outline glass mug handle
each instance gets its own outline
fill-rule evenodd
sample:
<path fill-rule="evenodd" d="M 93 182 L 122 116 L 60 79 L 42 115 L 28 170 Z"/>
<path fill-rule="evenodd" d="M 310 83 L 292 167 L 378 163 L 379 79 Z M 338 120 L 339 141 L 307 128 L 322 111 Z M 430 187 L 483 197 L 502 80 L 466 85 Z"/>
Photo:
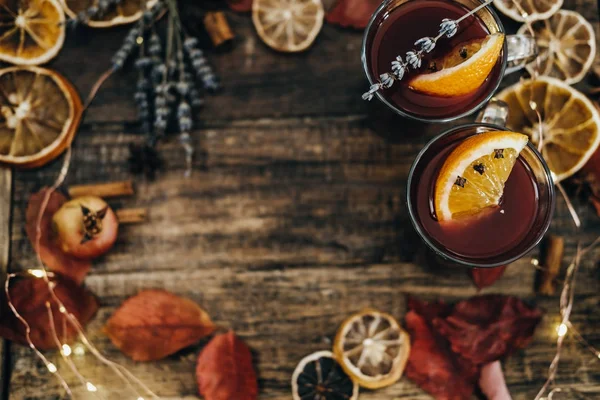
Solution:
<path fill-rule="evenodd" d="M 505 127 L 508 119 L 509 111 L 509 107 L 507 103 L 496 98 L 492 98 L 488 103 L 484 109 L 480 112 L 476 119 L 476 122 L 485 123 L 496 125 L 501 127 Z"/>
<path fill-rule="evenodd" d="M 521 69 L 527 64 L 535 59 L 538 54 L 538 48 L 535 39 L 528 35 L 517 34 L 517 35 L 506 35 L 507 47 L 507 66 L 505 71 L 505 75 L 512 73 Z"/>

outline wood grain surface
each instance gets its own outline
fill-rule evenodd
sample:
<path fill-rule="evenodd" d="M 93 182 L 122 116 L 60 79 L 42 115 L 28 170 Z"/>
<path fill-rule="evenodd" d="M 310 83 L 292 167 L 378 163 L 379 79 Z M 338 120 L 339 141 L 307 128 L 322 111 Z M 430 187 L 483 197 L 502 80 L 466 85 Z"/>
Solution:
<path fill-rule="evenodd" d="M 233 52 L 211 55 L 225 88 L 221 94 L 208 98 L 206 107 L 200 114 L 201 126 L 193 135 L 196 155 L 192 177 L 185 178 L 183 152 L 175 139 L 159 146 L 167 166 L 153 182 L 141 177 L 135 179 L 136 196 L 108 201 L 114 207 L 147 207 L 147 223 L 122 227 L 114 250 L 95 262 L 85 283 L 98 297 L 102 307 L 87 332 L 102 352 L 124 364 L 165 399 L 198 399 L 194 374 L 195 358 L 205 342 L 156 363 L 134 363 L 121 354 L 101 331 L 104 323 L 124 299 L 146 288 L 163 288 L 198 301 L 219 325 L 235 330 L 252 348 L 259 377 L 260 399 L 290 400 L 290 378 L 297 362 L 312 351 L 329 349 L 338 324 L 351 313 L 370 305 L 403 319 L 406 294 L 456 301 L 477 294 L 464 269 L 437 267 L 411 227 L 405 204 L 405 187 L 409 168 L 420 147 L 445 128 L 473 120 L 474 116 L 445 126 L 420 124 L 397 117 L 377 102 L 365 103 L 359 97 L 367 86 L 359 60 L 361 33 L 326 25 L 311 50 L 299 55 L 279 55 L 268 49 L 254 33 L 249 15 L 227 13 L 236 35 Z M 74 144 L 73 165 L 66 184 L 85 184 L 128 179 L 128 145 L 141 142 L 133 100 L 134 72 L 119 73 L 107 82 L 88 111 Z M 531 345 L 503 363 L 507 382 L 514 399 L 531 400 L 542 385 L 555 348 L 558 296 L 535 296 L 532 257 L 538 257 L 538 249 L 509 267 L 504 277 L 483 293 L 514 294 L 548 311 Z M 110 57 L 127 31 L 119 28 L 70 34 L 60 56 L 51 65 L 69 78 L 82 93 L 87 93 L 98 76 L 108 68 Z M 21 270 L 30 267 L 36 259 L 23 227 L 28 195 L 54 180 L 60 166 L 58 160 L 39 170 L 15 172 L 12 205 L 11 270 Z M 58 399 L 64 396 L 57 382 L 26 347 L 11 346 L 9 389 L 9 399 Z M 582 263 L 577 282 L 577 295 L 572 322 L 586 339 L 600 348 L 600 296 L 599 249 L 594 249 Z M 564 203 L 559 199 L 550 232 L 566 237 L 564 267 L 573 256 L 578 239 L 589 245 L 600 233 L 600 220 L 587 202 L 573 195 L 576 208 L 585 225 L 577 237 Z M 573 340 L 568 338 L 557 384 L 587 388 L 600 386 L 600 362 Z M 119 379 L 88 355 L 73 357 L 86 377 L 97 385 L 103 398 L 128 399 Z M 426 399 L 431 398 L 405 377 L 395 385 L 376 392 L 362 391 L 361 400 Z M 579 10 L 598 29 L 598 10 L 594 0 L 565 0 L 565 8 Z M 519 26 L 505 19 L 507 29 L 514 31 Z M 48 357 L 64 368 L 56 353 Z M 75 378 L 67 373 L 68 381 L 77 387 Z M 506 85 L 519 78 L 507 77 Z"/>

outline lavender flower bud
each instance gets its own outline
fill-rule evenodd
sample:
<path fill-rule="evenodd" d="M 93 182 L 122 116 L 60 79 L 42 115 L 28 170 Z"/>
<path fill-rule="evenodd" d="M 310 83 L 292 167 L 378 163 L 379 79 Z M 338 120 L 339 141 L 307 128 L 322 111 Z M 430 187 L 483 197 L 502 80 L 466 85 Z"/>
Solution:
<path fill-rule="evenodd" d="M 176 87 L 177 91 L 180 95 L 185 97 L 186 96 L 189 94 L 191 87 L 191 86 L 188 82 L 182 81 L 181 81 L 177 83 Z"/>
<path fill-rule="evenodd" d="M 187 132 L 191 131 L 193 127 L 193 123 L 191 118 L 189 117 L 179 117 L 178 120 L 179 127 L 181 132 Z"/>
<path fill-rule="evenodd" d="M 388 73 L 385 73 L 380 75 L 380 80 L 384 88 L 389 88 L 393 85 L 394 81 L 394 77 L 393 75 Z"/>
<path fill-rule="evenodd" d="M 153 67 L 152 72 L 152 77 L 157 84 L 158 82 L 162 81 L 167 72 L 167 68 L 165 64 L 158 64 Z"/>
<path fill-rule="evenodd" d="M 395 61 L 392 61 L 392 71 L 394 75 L 395 75 L 397 80 L 402 80 L 405 73 L 406 65 L 400 56 L 398 56 Z"/>
<path fill-rule="evenodd" d="M 155 98 L 155 106 L 158 110 L 158 108 L 165 107 L 167 104 L 166 98 L 164 96 L 158 95 Z"/>
<path fill-rule="evenodd" d="M 170 111 L 168 107 L 160 107 L 156 109 L 156 116 L 159 118 L 164 119 L 166 120 L 170 113 Z"/>
<path fill-rule="evenodd" d="M 362 99 L 367 101 L 371 101 L 373 99 L 374 95 L 374 93 L 381 89 L 381 85 L 380 83 L 376 83 L 371 85 L 369 91 L 365 92 L 362 96 Z"/>
<path fill-rule="evenodd" d="M 147 78 L 143 78 L 139 80 L 138 81 L 136 86 L 138 91 L 145 91 L 150 89 L 150 83 Z"/>
<path fill-rule="evenodd" d="M 187 102 L 183 101 L 178 105 L 177 116 L 179 118 L 186 117 L 190 117 L 191 115 L 191 109 L 190 105 Z"/>
<path fill-rule="evenodd" d="M 198 44 L 198 40 L 196 38 L 192 37 L 186 37 L 183 44 L 185 49 L 189 51 L 196 48 Z"/>
<path fill-rule="evenodd" d="M 427 53 L 431 52 L 435 47 L 435 41 L 430 37 L 424 37 L 426 38 L 422 38 L 415 42 L 415 46 L 419 47 L 420 49 L 421 50 Z"/>
<path fill-rule="evenodd" d="M 442 20 L 442 22 L 440 26 L 439 34 L 441 35 L 445 35 L 449 38 L 453 37 L 457 32 L 458 28 L 458 23 L 454 20 L 447 19 L 447 18 Z"/>
<path fill-rule="evenodd" d="M 422 54 L 419 53 L 415 51 L 409 51 L 408 53 L 407 51 L 406 61 L 413 69 L 417 69 L 421 67 Z"/>
<path fill-rule="evenodd" d="M 134 101 L 139 104 L 140 102 L 145 101 L 147 100 L 147 96 L 145 92 L 143 91 L 136 91 L 134 95 Z"/>
<path fill-rule="evenodd" d="M 167 126 L 167 122 L 165 119 L 158 117 L 157 117 L 154 122 L 154 127 L 159 133 L 163 133 L 166 130 Z"/>
<path fill-rule="evenodd" d="M 204 56 L 204 54 L 202 50 L 197 49 L 193 49 L 188 52 L 189 57 L 193 60 L 203 58 Z"/>
<path fill-rule="evenodd" d="M 145 69 L 153 65 L 153 61 L 148 57 L 144 57 L 137 59 L 135 62 L 135 67 L 138 69 Z"/>

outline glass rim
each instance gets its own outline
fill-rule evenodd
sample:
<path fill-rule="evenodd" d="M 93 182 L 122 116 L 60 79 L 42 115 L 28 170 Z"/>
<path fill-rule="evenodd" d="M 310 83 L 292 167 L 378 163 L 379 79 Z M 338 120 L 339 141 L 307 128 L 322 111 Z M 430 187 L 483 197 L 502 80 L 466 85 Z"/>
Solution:
<path fill-rule="evenodd" d="M 440 118 L 421 117 L 409 114 L 393 104 L 384 97 L 380 91 L 375 92 L 376 98 L 397 114 L 407 118 L 427 123 L 444 123 L 453 121 L 472 114 L 481 109 L 493 96 L 498 90 L 504 77 L 507 64 L 507 58 L 508 54 L 507 41 L 505 40 L 503 45 L 502 60 L 502 64 L 498 81 L 494 86 L 493 90 L 476 105 L 472 108 L 461 113 L 455 116 Z M 376 19 L 392 0 L 384 0 L 371 16 L 364 31 L 361 47 L 361 62 L 366 76 L 369 82 L 369 87 L 375 83 L 367 64 L 367 37 Z M 506 34 L 504 27 L 497 13 L 489 5 L 484 8 L 491 14 L 499 28 L 499 32 Z M 419 1 L 417 0 L 407 0 L 410 1 Z"/>
<path fill-rule="evenodd" d="M 530 245 L 518 254 L 504 261 L 500 262 L 481 264 L 466 261 L 455 256 L 449 252 L 439 247 L 430 239 L 430 235 L 421 227 L 417 220 L 416 210 L 413 211 L 414 206 L 411 200 L 411 188 L 414 172 L 422 157 L 433 144 L 444 137 L 449 135 L 459 130 L 482 127 L 497 130 L 506 130 L 506 128 L 498 125 L 474 122 L 450 128 L 437 135 L 426 144 L 418 154 L 412 164 L 408 174 L 406 195 L 407 201 L 407 206 L 410 219 L 413 226 L 419 236 L 431 250 L 449 260 L 462 266 L 473 268 L 492 268 L 507 265 L 521 258 L 539 244 L 550 226 L 555 206 L 555 186 L 551 171 L 542 156 L 532 142 L 528 140 L 527 147 L 540 162 L 549 185 L 549 191 L 550 203 L 547 215 L 542 226 L 539 231 L 538 236 Z"/>

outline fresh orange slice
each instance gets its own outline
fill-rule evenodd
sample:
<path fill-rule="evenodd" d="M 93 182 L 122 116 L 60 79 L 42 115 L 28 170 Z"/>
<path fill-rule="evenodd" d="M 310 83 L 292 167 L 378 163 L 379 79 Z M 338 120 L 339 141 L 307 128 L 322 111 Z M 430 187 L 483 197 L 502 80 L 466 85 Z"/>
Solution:
<path fill-rule="evenodd" d="M 46 62 L 55 57 L 63 46 L 65 35 L 65 17 L 58 0 L 28 0 L 18 1 L 0 1 L 0 60 L 13 64 L 22 65 L 38 65 Z"/>
<path fill-rule="evenodd" d="M 497 98 L 507 103 L 510 110 L 507 122 L 507 128 L 527 134 L 533 143 L 539 144 L 540 138 L 540 131 L 543 137 L 541 152 L 550 169 L 553 173 L 555 181 L 560 181 L 569 177 L 581 169 L 600 146 L 600 114 L 591 101 L 583 94 L 560 80 L 543 76 L 533 80 L 520 82 L 498 93 Z M 541 114 L 541 124 L 539 119 L 532 106 Z"/>
<path fill-rule="evenodd" d="M 535 22 L 533 28 L 537 44 L 540 52 L 537 60 L 525 66 L 533 77 L 536 69 L 543 75 L 557 78 L 569 84 L 577 83 L 583 79 L 593 64 L 596 54 L 596 42 L 594 28 L 582 15 L 574 11 L 560 10 L 547 20 Z M 530 33 L 526 25 L 523 25 L 517 33 L 526 35 Z"/>
<path fill-rule="evenodd" d="M 278 51 L 287 52 L 297 52 L 305 50 L 314 42 L 323 25 L 324 9 L 321 0 L 254 0 L 252 4 L 252 19 L 256 30 L 260 38 L 270 47 Z"/>
<path fill-rule="evenodd" d="M 414 90 L 436 96 L 447 97 L 466 95 L 478 89 L 486 80 L 496 63 L 502 50 L 504 41 L 504 34 L 496 33 L 487 36 L 486 38 L 474 40 L 457 45 L 451 52 L 439 60 L 435 60 L 432 66 L 438 70 L 432 73 L 420 74 L 409 82 L 409 86 Z"/>
<path fill-rule="evenodd" d="M 438 221 L 447 221 L 477 214 L 489 207 L 497 206 L 502 196 L 505 184 L 521 151 L 528 144 L 528 137 L 523 134 L 505 131 L 483 133 L 470 137 L 459 144 L 450 154 L 443 164 L 435 184 L 434 206 Z"/>
<path fill-rule="evenodd" d="M 548 19 L 562 7 L 563 0 L 494 0 L 493 2 L 495 7 L 504 14 L 512 19 L 520 22 L 541 20 Z"/>
<path fill-rule="evenodd" d="M 53 71 L 37 67 L 13 67 L 0 70 L 0 163 L 28 168 L 40 166 L 57 157 L 69 146 L 75 134 L 82 114 L 81 100 L 73 87 L 64 77 Z"/>
<path fill-rule="evenodd" d="M 123 0 L 118 4 L 112 5 L 108 11 L 104 14 L 87 22 L 88 26 L 96 28 L 105 28 L 134 22 L 141 18 L 143 11 L 143 3 L 145 3 L 145 7 L 149 9 L 153 7 L 157 2 L 157 0 Z M 71 18 L 76 18 L 78 14 L 87 10 L 98 3 L 98 0 L 62 0 L 64 11 Z"/>
<path fill-rule="evenodd" d="M 410 337 L 391 315 L 374 310 L 367 310 L 354 314 L 344 321 L 338 330 L 334 343 L 333 353 L 346 373 L 361 386 L 371 389 L 376 389 L 391 385 L 400 379 L 404 370 L 410 351 Z"/>

